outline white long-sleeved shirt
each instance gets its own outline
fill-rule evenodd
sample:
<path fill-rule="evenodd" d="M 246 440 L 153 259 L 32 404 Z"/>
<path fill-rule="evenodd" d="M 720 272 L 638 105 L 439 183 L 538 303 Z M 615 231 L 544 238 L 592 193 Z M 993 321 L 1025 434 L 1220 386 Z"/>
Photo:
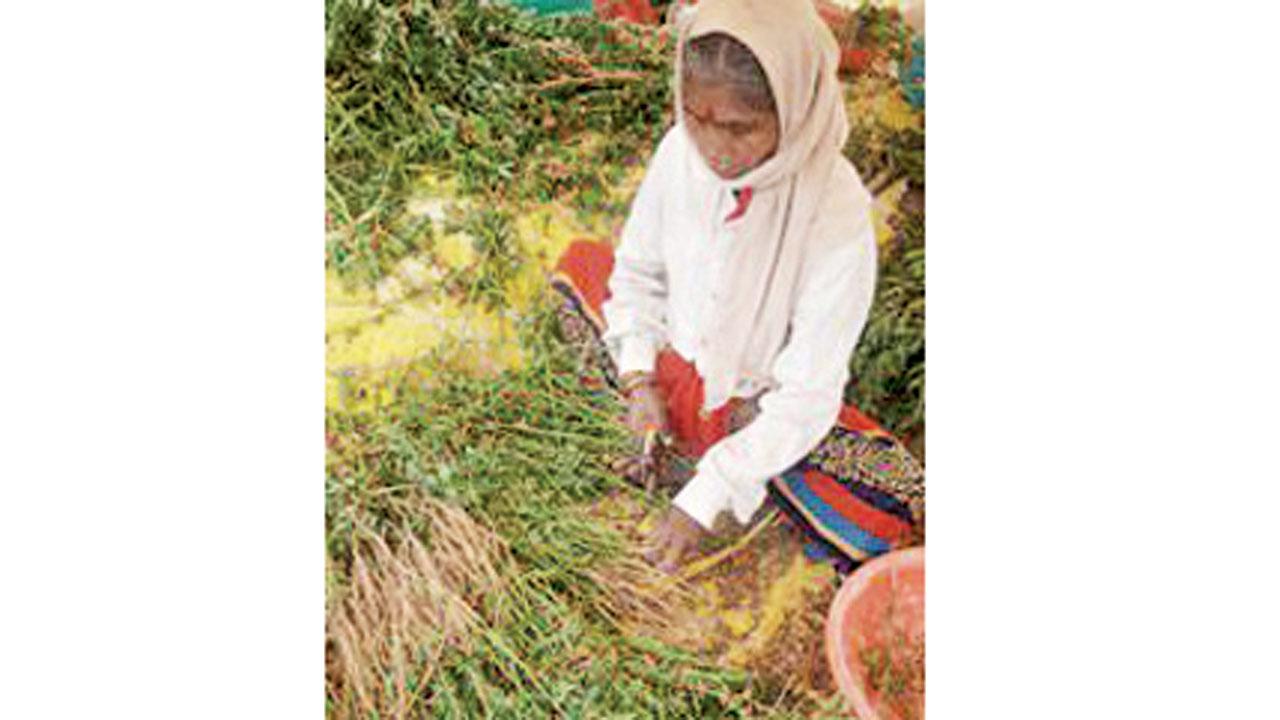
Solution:
<path fill-rule="evenodd" d="M 744 377 L 734 390 L 733 397 L 751 397 L 762 391 L 759 414 L 750 424 L 713 445 L 698 463 L 696 474 L 675 498 L 675 504 L 709 530 L 722 510 L 730 510 L 744 524 L 764 500 L 766 480 L 790 468 L 815 447 L 836 422 L 848 376 L 848 362 L 871 306 L 876 278 L 876 245 L 869 210 L 852 201 L 862 184 L 850 163 L 838 162 L 813 227 L 811 249 L 803 264 L 787 340 L 770 363 L 768 377 Z M 603 306 L 607 328 L 604 339 L 621 372 L 654 370 L 656 354 L 665 344 L 694 364 L 705 349 L 710 310 L 725 290 L 722 275 L 726 247 L 737 239 L 735 220 L 726 220 L 737 204 L 728 185 L 711 174 L 678 124 L 669 131 L 657 149 L 630 209 L 609 283 L 611 297 Z"/>

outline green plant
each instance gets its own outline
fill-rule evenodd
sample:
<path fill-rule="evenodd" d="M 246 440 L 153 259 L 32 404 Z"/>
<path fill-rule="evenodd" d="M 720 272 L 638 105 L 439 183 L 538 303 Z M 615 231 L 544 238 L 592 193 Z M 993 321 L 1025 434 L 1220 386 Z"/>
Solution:
<path fill-rule="evenodd" d="M 326 257 L 342 275 L 356 268 L 375 281 L 391 263 L 421 245 L 425 236 L 420 225 L 396 223 L 418 177 L 429 168 L 455 176 L 463 193 L 485 197 L 489 202 L 515 202 L 568 197 L 585 209 L 601 203 L 620 176 L 623 159 L 645 155 L 664 131 L 670 103 L 668 44 L 653 30 L 581 17 L 536 18 L 503 3 L 485 3 L 473 0 L 402 3 L 385 0 L 326 0 L 326 202 L 334 227 Z"/>
<path fill-rule="evenodd" d="M 485 207 L 471 210 L 457 223 L 446 226 L 446 231 L 463 233 L 470 241 L 477 260 L 468 267 L 451 271 L 444 279 L 442 284 L 446 292 L 459 295 L 468 303 L 479 302 L 492 311 L 506 306 L 506 289 L 527 259 L 518 247 L 510 213 L 504 209 Z"/>
<path fill-rule="evenodd" d="M 881 265 L 876 292 L 869 318 L 851 362 L 851 381 L 846 391 L 847 398 L 876 418 L 889 430 L 902 436 L 919 431 L 924 421 L 925 349 L 925 259 L 923 215 L 907 214 L 901 217 L 897 249 Z"/>
<path fill-rule="evenodd" d="M 780 683 L 728 668 L 649 638 L 644 629 L 661 625 L 681 595 L 638 559 L 636 547 L 590 510 L 605 494 L 633 492 L 611 472 L 610 460 L 630 448 L 614 397 L 584 388 L 552 325 L 547 307 L 519 320 L 525 366 L 481 378 L 447 363 L 448 347 L 397 370 L 392 401 L 373 410 L 326 413 L 326 705 L 330 717 L 786 717 L 839 710 L 787 692 Z M 326 261 L 343 279 L 373 284 L 404 256 L 432 246 L 440 231 L 465 234 L 475 259 L 444 273 L 439 288 L 465 301 L 503 310 L 503 291 L 528 261 L 517 244 L 511 220 L 527 203 L 556 200 L 586 212 L 623 213 L 614 192 L 626 163 L 645 156 L 669 125 L 671 45 L 654 31 L 584 18 L 534 18 L 499 3 L 470 0 L 326 0 Z M 857 400 L 891 424 L 916 417 L 910 393 L 923 389 L 923 225 L 883 262 L 881 285 L 863 343 L 853 361 Z M 452 176 L 471 208 L 440 228 L 406 210 L 424 172 Z M 871 151 L 854 141 L 848 148 L 923 183 L 923 140 L 881 130 Z"/>
<path fill-rule="evenodd" d="M 609 471 L 609 461 L 629 447 L 625 431 L 612 419 L 621 409 L 614 396 L 584 389 L 544 307 L 522 326 L 523 340 L 533 359 L 526 368 L 489 378 L 444 372 L 430 358 L 410 369 L 397 388 L 396 402 L 379 410 L 353 414 L 330 411 L 326 419 L 327 698 L 330 717 L 742 717 L 760 714 L 777 695 L 745 674 L 643 636 L 645 624 L 663 623 L 665 605 L 681 597 L 617 533 L 588 512 L 589 504 L 609 492 L 634 492 Z"/>

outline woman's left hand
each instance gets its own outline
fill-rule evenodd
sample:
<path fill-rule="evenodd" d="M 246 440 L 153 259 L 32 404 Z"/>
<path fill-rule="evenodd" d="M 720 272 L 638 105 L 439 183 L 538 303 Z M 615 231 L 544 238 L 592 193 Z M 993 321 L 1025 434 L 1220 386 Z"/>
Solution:
<path fill-rule="evenodd" d="M 702 540 L 710 535 L 698 522 L 677 507 L 672 507 L 660 522 L 649 538 L 645 558 L 663 572 L 674 573 L 687 557 L 698 548 Z"/>

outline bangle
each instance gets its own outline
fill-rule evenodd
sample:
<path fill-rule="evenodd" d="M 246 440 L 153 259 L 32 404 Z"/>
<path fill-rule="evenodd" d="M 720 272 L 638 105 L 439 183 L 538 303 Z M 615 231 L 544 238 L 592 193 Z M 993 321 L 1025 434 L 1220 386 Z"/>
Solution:
<path fill-rule="evenodd" d="M 653 374 L 645 371 L 634 371 L 623 375 L 620 379 L 620 388 L 623 395 L 628 397 L 639 387 L 648 385 L 651 386 L 656 384 Z"/>

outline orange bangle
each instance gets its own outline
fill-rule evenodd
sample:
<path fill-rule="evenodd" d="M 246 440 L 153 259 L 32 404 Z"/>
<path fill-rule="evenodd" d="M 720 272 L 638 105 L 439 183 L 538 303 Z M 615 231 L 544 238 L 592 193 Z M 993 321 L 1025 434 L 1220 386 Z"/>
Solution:
<path fill-rule="evenodd" d="M 621 391 L 624 396 L 629 397 L 637 389 L 642 386 L 652 386 L 656 385 L 656 380 L 652 373 L 641 371 L 634 371 L 623 376 L 620 380 Z"/>

